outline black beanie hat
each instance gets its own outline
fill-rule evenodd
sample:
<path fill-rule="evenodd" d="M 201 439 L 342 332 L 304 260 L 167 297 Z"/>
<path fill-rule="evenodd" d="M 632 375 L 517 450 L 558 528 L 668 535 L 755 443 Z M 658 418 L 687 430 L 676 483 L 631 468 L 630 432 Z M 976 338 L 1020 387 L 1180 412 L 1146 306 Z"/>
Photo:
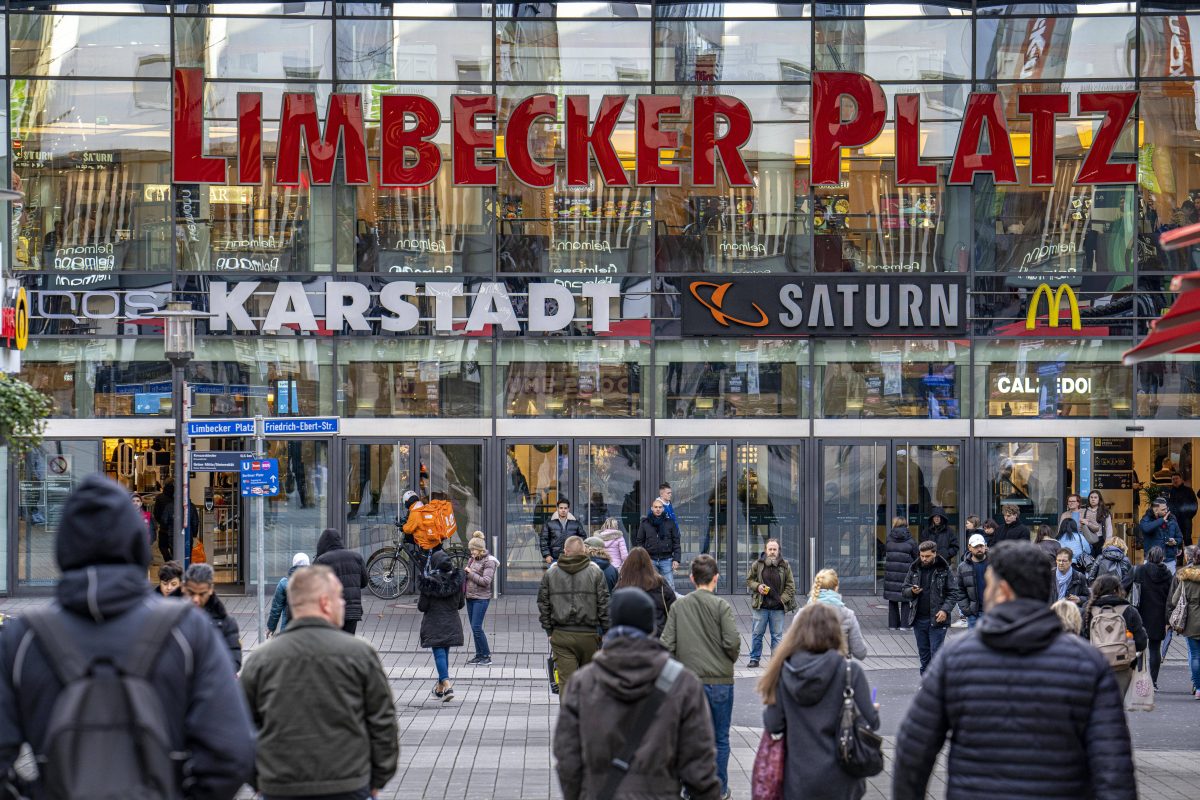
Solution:
<path fill-rule="evenodd" d="M 133 507 L 129 490 L 97 472 L 83 478 L 64 503 L 56 537 L 56 555 L 59 567 L 63 572 L 99 564 L 130 564 L 148 568 L 151 561 L 148 531 L 142 514 Z"/>
<path fill-rule="evenodd" d="M 653 634 L 655 630 L 655 607 L 648 594 L 643 590 L 633 587 L 625 587 L 614 591 L 609 601 L 609 613 L 612 626 L 627 626 L 637 628 L 648 634 Z"/>

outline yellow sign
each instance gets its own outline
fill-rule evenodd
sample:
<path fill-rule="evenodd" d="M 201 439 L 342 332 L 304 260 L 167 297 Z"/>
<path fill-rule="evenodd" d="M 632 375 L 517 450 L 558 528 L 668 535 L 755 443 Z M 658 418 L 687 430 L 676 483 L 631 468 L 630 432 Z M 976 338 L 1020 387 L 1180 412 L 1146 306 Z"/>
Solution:
<path fill-rule="evenodd" d="M 21 287 L 18 291 L 15 303 L 14 328 L 15 349 L 22 351 L 27 348 L 29 327 L 29 313 L 27 293 L 25 288 Z"/>
<path fill-rule="evenodd" d="M 1037 313 L 1041 298 L 1045 294 L 1049 305 L 1048 320 L 1048 327 L 1057 328 L 1059 324 L 1061 301 L 1064 293 L 1069 303 L 1071 318 L 1071 329 L 1077 331 L 1081 330 L 1081 321 L 1077 298 L 1072 288 L 1066 284 L 1060 284 L 1053 292 L 1048 284 L 1039 284 L 1031 300 L 1027 315 L 1026 330 L 1034 330 L 1037 322 Z"/>

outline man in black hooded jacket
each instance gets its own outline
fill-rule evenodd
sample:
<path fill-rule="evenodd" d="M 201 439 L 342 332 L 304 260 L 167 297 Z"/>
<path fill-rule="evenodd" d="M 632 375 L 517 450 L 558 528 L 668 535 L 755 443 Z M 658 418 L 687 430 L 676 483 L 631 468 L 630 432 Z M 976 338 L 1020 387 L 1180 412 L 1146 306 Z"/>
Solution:
<path fill-rule="evenodd" d="M 355 635 L 358 622 L 363 618 L 362 589 L 367 587 L 369 578 L 362 555 L 356 551 L 347 550 L 344 545 L 341 533 L 335 529 L 326 529 L 319 537 L 316 550 L 316 558 L 313 563 L 329 566 L 342 584 L 344 598 L 346 605 L 343 630 Z"/>
<path fill-rule="evenodd" d="M 56 538 L 56 558 L 63 575 L 56 589 L 59 622 L 70 632 L 71 641 L 84 655 L 115 657 L 129 650 L 144 631 L 153 605 L 170 602 L 151 590 L 147 572 L 151 558 L 143 521 L 131 504 L 128 491 L 99 474 L 84 478 L 65 503 Z M 151 683 L 165 709 L 179 710 L 165 716 L 172 749 L 189 754 L 183 770 L 182 793 L 192 800 L 225 800 L 233 797 L 254 770 L 254 736 L 249 714 L 224 645 L 208 620 L 196 610 L 184 614 L 151 672 Z M 12 766 L 23 742 L 29 742 L 35 754 L 43 753 L 50 714 L 63 688 L 36 638 L 19 617 L 8 621 L 0 635 L 0 775 Z"/>
<path fill-rule="evenodd" d="M 928 526 L 921 533 L 920 542 L 933 541 L 937 546 L 937 554 L 952 566 L 959 552 L 959 544 L 957 532 L 950 527 L 942 507 L 933 507 Z"/>
<path fill-rule="evenodd" d="M 1052 562 L 1033 543 L 1002 542 L 991 553 L 985 579 L 985 614 L 973 630 L 949 642 L 928 670 L 897 735 L 893 780 L 893 800 L 918 800 L 925 797 L 928 780 L 945 739 L 950 735 L 946 797 L 950 800 L 984 797 L 1050 800 L 1134 800 L 1137 794 L 1129 731 L 1115 675 L 1103 657 L 1081 637 L 1065 634 L 1057 615 L 1047 606 L 1053 585 Z"/>

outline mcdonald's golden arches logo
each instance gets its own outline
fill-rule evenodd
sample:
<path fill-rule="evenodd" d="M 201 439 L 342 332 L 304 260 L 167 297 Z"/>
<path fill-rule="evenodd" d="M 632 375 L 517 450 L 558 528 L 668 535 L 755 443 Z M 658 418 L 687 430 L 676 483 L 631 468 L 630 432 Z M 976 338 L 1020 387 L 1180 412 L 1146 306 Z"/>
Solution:
<path fill-rule="evenodd" d="M 1026 325 L 1026 330 L 1035 330 L 1037 322 L 1038 309 L 1043 293 L 1049 305 L 1048 316 L 1048 327 L 1055 328 L 1059 327 L 1059 320 L 1062 297 L 1065 295 L 1069 303 L 1071 320 L 1071 329 L 1077 331 L 1081 330 L 1081 321 L 1077 298 L 1072 288 L 1065 283 L 1052 290 L 1049 285 L 1043 283 L 1038 286 L 1030 302 L 1027 314 Z"/>

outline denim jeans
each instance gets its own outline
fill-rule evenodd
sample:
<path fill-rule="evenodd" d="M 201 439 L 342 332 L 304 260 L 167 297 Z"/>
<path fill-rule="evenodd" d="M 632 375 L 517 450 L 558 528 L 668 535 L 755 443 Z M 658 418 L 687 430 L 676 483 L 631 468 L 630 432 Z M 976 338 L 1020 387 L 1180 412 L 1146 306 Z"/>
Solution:
<path fill-rule="evenodd" d="M 1193 691 L 1200 691 L 1200 637 L 1191 637 L 1186 640 L 1188 648 L 1188 659 L 1191 676 Z"/>
<path fill-rule="evenodd" d="M 717 772 L 723 795 L 728 789 L 728 765 L 730 754 L 729 732 L 732 718 L 734 690 L 733 684 L 705 684 L 704 689 L 708 702 L 715 734 L 717 757 Z"/>
<path fill-rule="evenodd" d="M 917 617 L 912 622 L 920 660 L 920 673 L 924 673 L 940 648 L 945 638 L 947 629 L 936 625 L 931 616 Z"/>
<path fill-rule="evenodd" d="M 751 647 L 749 656 L 750 660 L 760 660 L 762 653 L 764 635 L 769 625 L 771 638 L 771 651 L 773 655 L 779 644 L 783 634 L 785 613 L 782 609 L 776 610 L 752 609 L 752 632 Z"/>
<path fill-rule="evenodd" d="M 449 648 L 439 647 L 434 647 L 432 650 L 439 681 L 445 681 L 449 679 L 449 668 L 448 664 L 449 652 Z"/>
<path fill-rule="evenodd" d="M 490 650 L 489 643 L 483 628 L 483 623 L 490 601 L 486 599 L 467 599 L 466 604 L 468 617 L 471 627 L 477 657 L 490 657 Z"/>
<path fill-rule="evenodd" d="M 981 617 L 981 615 L 968 615 L 965 617 L 968 625 L 968 629 L 973 629 L 976 625 Z"/>
<path fill-rule="evenodd" d="M 668 557 L 663 559 L 653 559 L 653 563 L 657 572 L 666 580 L 668 586 L 674 591 L 674 575 L 672 565 L 672 558 Z"/>

